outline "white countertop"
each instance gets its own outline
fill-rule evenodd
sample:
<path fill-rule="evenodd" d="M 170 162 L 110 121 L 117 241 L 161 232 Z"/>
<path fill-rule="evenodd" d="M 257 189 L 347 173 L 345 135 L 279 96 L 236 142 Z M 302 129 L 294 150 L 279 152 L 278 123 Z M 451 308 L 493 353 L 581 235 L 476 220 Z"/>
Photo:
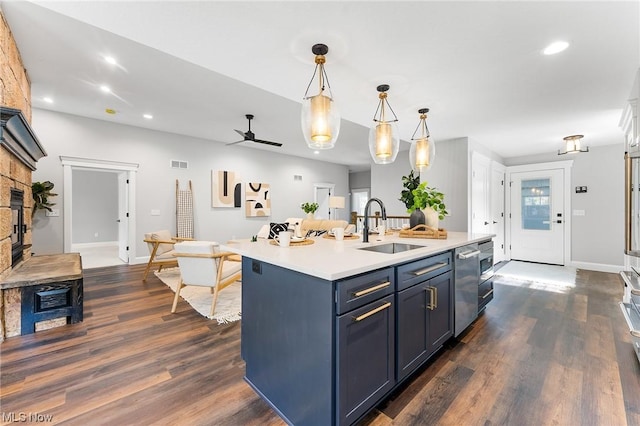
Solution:
<path fill-rule="evenodd" d="M 271 240 L 259 239 L 255 243 L 248 240 L 234 240 L 221 245 L 221 250 L 230 251 L 251 258 L 320 278 L 332 281 L 381 268 L 406 262 L 439 253 L 472 243 L 486 240 L 492 238 L 495 234 L 474 234 L 463 232 L 448 232 L 448 239 L 400 238 L 397 233 L 391 235 L 387 234 L 382 238 L 376 235 L 371 235 L 368 243 L 363 243 L 361 237 L 358 239 L 338 241 L 321 237 L 312 238 L 314 244 L 284 247 L 269 244 Z M 394 242 L 424 246 L 425 247 L 394 254 L 380 253 L 357 249 L 365 246 L 384 244 Z"/>

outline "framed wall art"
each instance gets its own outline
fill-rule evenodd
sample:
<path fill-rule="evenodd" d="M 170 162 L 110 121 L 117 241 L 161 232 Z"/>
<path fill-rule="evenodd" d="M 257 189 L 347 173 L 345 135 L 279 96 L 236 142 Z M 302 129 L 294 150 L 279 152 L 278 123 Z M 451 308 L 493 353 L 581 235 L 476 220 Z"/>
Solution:
<path fill-rule="evenodd" d="M 255 183 L 251 182 L 246 184 L 245 193 L 245 201 L 246 217 L 263 217 L 271 215 L 270 185 L 266 183 Z"/>

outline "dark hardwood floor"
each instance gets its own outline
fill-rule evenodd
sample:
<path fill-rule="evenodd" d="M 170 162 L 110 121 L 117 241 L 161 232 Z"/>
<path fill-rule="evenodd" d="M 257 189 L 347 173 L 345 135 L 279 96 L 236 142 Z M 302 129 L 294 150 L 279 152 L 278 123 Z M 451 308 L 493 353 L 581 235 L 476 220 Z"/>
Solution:
<path fill-rule="evenodd" d="M 84 271 L 85 317 L 82 323 L 8 339 L 0 345 L 0 421 L 4 424 L 22 414 L 52 415 L 50 424 L 89 425 L 279 425 L 285 424 L 243 381 L 244 364 L 240 358 L 240 322 L 222 325 L 202 317 L 182 301 L 176 314 L 169 314 L 173 293 L 152 274 L 144 284 L 141 280 L 143 265 L 98 268 Z M 640 425 L 640 365 L 634 355 L 628 330 L 617 303 L 622 299 L 622 284 L 618 275 L 579 270 L 575 287 L 564 293 L 538 289 L 536 285 L 510 285 L 505 281 L 495 283 L 495 299 L 459 341 L 450 341 L 441 352 L 359 423 L 363 425 Z"/>

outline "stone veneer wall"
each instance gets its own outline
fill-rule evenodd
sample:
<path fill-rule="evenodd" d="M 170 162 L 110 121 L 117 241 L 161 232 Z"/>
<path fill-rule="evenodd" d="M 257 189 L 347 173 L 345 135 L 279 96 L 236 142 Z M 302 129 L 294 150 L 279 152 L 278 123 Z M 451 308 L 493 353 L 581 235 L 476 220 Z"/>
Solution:
<path fill-rule="evenodd" d="M 24 236 L 24 243 L 30 245 L 32 241 L 31 231 L 32 225 L 31 217 L 32 197 L 31 193 L 32 173 L 30 169 L 0 145 L 0 282 L 11 273 L 11 250 L 12 216 L 10 208 L 10 188 L 16 188 L 24 191 L 24 200 L 25 204 L 24 219 L 27 226 L 27 232 Z M 27 120 L 31 124 L 31 92 L 30 81 L 24 66 L 14 38 L 1 10 L 0 11 L 0 105 L 13 108 L 20 109 Z M 20 289 L 9 289 L 2 292 L 0 299 L 0 342 L 6 337 L 20 334 Z M 23 261 L 30 257 L 31 249 L 25 249 Z"/>

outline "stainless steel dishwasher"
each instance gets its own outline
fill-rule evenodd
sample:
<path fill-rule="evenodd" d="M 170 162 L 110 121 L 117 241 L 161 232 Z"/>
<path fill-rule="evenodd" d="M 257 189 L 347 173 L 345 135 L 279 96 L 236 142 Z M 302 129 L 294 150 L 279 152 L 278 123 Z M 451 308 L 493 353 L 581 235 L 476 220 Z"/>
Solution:
<path fill-rule="evenodd" d="M 455 331 L 454 335 L 456 337 L 466 329 L 477 317 L 478 313 L 478 287 L 480 276 L 480 265 L 478 244 L 476 243 L 457 248 L 454 252 L 454 277 L 455 299 Z"/>

